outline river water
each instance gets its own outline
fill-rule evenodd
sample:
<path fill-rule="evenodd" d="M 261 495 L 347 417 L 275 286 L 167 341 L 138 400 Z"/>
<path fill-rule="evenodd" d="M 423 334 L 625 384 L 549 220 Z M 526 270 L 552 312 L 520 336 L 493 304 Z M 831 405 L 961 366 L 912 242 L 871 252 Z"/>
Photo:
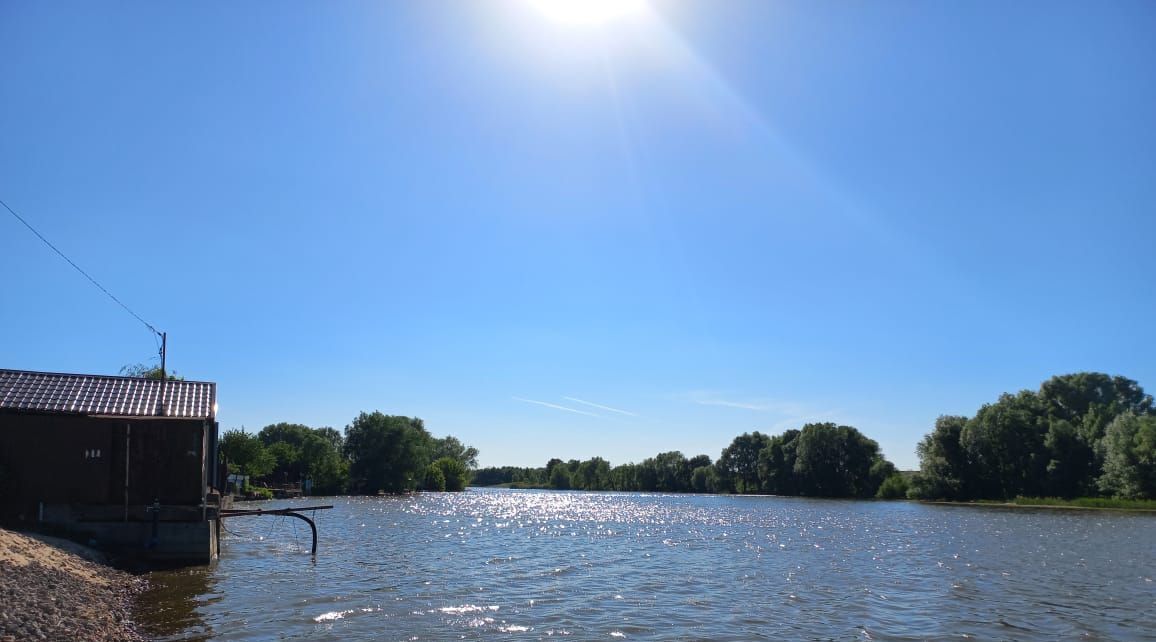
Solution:
<path fill-rule="evenodd" d="M 155 574 L 137 619 L 159 640 L 548 640 L 889 640 L 1156 640 L 1156 515 L 1113 512 L 962 507 L 899 502 L 865 502 L 765 497 L 702 496 L 497 490 L 471 490 L 464 493 L 374 498 L 308 498 L 304 505 L 335 504 L 335 509 L 315 513 L 321 539 L 315 561 L 309 556 L 310 534 L 306 523 L 285 517 L 242 517 L 228 520 L 222 559 L 212 567 Z M 285 507 L 288 502 L 261 502 L 262 508 Z"/>

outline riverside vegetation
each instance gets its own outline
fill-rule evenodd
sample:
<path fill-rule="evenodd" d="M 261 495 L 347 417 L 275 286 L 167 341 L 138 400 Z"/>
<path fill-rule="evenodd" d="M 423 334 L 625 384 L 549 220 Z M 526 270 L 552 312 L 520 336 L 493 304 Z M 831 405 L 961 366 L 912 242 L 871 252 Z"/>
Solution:
<path fill-rule="evenodd" d="M 754 431 L 736 436 L 715 461 L 705 454 L 688 457 L 679 451 L 662 452 L 641 462 L 616 465 L 601 457 L 579 460 L 552 459 L 543 467 L 495 467 L 476 469 L 477 450 L 452 436 L 434 438 L 420 419 L 362 412 L 341 432 L 329 427 L 316 428 L 290 423 L 270 424 L 254 436 L 237 429 L 225 432 L 220 449 L 234 470 L 272 483 L 311 479 L 315 494 L 355 494 L 400 493 L 416 490 L 459 491 L 467 485 L 592 490 L 796 495 L 818 497 L 1014 500 L 1022 497 L 1093 498 L 1100 504 L 1156 498 L 1156 418 L 1152 400 L 1134 380 L 1098 373 L 1078 373 L 1052 377 L 1037 390 L 1004 395 L 979 409 L 974 417 L 940 416 L 933 430 L 917 446 L 921 469 L 912 475 L 902 473 L 881 454 L 878 444 L 851 426 L 815 422 L 774 436 Z"/>
<path fill-rule="evenodd" d="M 933 431 L 917 445 L 921 468 L 912 480 L 910 495 L 917 498 L 957 500 L 1017 500 L 1021 503 L 1057 503 L 1025 498 L 1115 498 L 1119 500 L 1156 500 L 1156 417 L 1152 398 L 1133 379 L 1087 372 L 1052 377 L 1037 390 L 1003 394 L 996 402 L 983 405 L 973 417 L 940 416 Z M 1136 504 L 1107 501 L 1108 506 L 1131 507 Z M 1084 504 L 1106 504 L 1084 500 Z"/>

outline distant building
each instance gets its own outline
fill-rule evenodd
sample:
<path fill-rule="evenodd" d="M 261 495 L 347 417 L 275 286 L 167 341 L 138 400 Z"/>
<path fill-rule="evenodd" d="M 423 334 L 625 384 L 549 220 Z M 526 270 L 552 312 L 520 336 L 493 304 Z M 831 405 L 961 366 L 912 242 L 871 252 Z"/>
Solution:
<path fill-rule="evenodd" d="M 21 527 L 62 531 L 95 540 L 99 546 L 145 557 L 207 562 L 218 554 L 217 522 L 219 506 L 218 426 L 216 420 L 216 384 L 204 382 L 36 372 L 0 369 L 0 520 Z"/>

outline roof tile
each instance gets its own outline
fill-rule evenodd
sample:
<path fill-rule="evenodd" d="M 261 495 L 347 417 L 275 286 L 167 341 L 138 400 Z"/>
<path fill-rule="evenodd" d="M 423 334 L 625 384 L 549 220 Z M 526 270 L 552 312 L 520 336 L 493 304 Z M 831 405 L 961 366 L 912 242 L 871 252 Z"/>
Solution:
<path fill-rule="evenodd" d="M 213 418 L 216 412 L 215 383 L 177 380 L 164 381 L 140 378 L 36 372 L 0 369 L 0 409 L 97 415 L 148 417 Z"/>

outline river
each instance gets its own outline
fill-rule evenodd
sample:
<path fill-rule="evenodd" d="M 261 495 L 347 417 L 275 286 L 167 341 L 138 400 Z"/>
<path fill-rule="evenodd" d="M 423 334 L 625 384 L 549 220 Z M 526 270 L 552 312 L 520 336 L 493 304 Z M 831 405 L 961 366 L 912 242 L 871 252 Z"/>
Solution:
<path fill-rule="evenodd" d="M 1156 516 L 1123 512 L 1019 509 L 767 497 L 689 496 L 472 489 L 464 493 L 374 498 L 307 498 L 305 505 L 334 504 L 334 509 L 315 513 L 320 535 L 317 559 L 309 556 L 310 534 L 306 523 L 286 517 L 243 517 L 227 520 L 223 556 L 213 567 L 155 573 L 137 619 L 158 640 L 546 640 L 819 640 L 1156 640 Z M 299 501 L 255 503 L 264 508 L 303 505 Z"/>

